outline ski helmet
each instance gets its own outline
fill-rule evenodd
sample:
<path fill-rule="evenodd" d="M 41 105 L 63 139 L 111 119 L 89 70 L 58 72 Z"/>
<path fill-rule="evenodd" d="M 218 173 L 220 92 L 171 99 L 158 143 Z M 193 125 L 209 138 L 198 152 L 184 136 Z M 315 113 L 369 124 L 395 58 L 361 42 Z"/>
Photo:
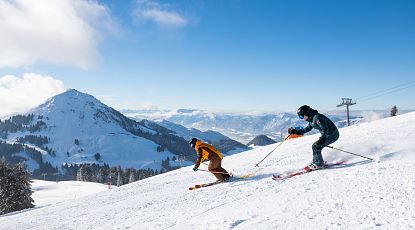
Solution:
<path fill-rule="evenodd" d="M 196 142 L 199 140 L 197 138 L 192 138 L 192 139 L 189 143 L 192 149 L 193 147 L 194 149 Z"/>
<path fill-rule="evenodd" d="M 312 109 L 307 105 L 304 105 L 300 107 L 297 111 L 297 115 L 302 119 L 303 119 L 305 115 L 307 115 L 305 116 L 309 115 L 309 111 Z"/>

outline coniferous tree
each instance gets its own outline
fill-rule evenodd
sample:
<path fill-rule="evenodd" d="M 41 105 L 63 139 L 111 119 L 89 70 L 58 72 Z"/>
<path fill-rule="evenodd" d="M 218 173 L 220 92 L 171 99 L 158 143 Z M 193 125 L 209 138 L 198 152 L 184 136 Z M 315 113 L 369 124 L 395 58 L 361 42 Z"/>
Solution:
<path fill-rule="evenodd" d="M 79 168 L 76 175 L 76 179 L 77 181 L 81 181 L 81 172 L 80 168 Z"/>
<path fill-rule="evenodd" d="M 96 177 L 96 182 L 101 183 L 105 183 L 103 170 L 101 167 L 98 171 L 98 173 Z"/>
<path fill-rule="evenodd" d="M 82 164 L 81 169 L 82 169 L 81 172 L 81 180 L 84 181 L 89 182 L 93 181 L 93 177 L 92 172 L 90 165 L 86 164 Z"/>
<path fill-rule="evenodd" d="M 118 166 L 118 168 L 117 173 L 118 171 L 117 185 L 118 187 L 123 185 L 123 179 L 122 181 L 123 175 L 122 170 L 120 166 Z"/>
<path fill-rule="evenodd" d="M 100 161 L 102 158 L 100 154 L 101 153 L 96 153 L 94 156 L 96 160 L 96 161 Z"/>
<path fill-rule="evenodd" d="M 33 192 L 30 187 L 30 175 L 27 171 L 25 165 L 21 164 L 18 164 L 13 167 L 8 167 L 3 160 L 0 160 L 0 215 L 11 212 L 25 209 L 34 207 L 33 202 L 34 202 L 31 196 Z"/>
<path fill-rule="evenodd" d="M 136 181 L 137 180 L 136 177 L 136 171 L 135 169 L 131 169 L 129 173 L 130 173 L 128 183 L 132 183 Z"/>
<path fill-rule="evenodd" d="M 170 158 L 168 157 L 164 160 L 162 160 L 161 164 L 162 168 L 166 171 L 169 171 L 171 167 L 170 166 Z"/>
<path fill-rule="evenodd" d="M 117 179 L 118 179 L 117 175 L 118 177 L 118 172 L 117 167 L 111 167 L 109 173 L 109 178 L 110 184 L 115 185 L 116 185 Z"/>

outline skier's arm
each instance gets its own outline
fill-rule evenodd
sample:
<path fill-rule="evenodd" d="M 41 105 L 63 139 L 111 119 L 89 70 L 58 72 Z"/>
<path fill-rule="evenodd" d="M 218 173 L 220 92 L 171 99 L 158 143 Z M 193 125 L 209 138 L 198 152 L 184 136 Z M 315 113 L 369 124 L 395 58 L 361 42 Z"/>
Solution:
<path fill-rule="evenodd" d="M 303 129 L 302 128 L 302 133 L 299 135 L 302 135 L 312 130 L 314 128 L 310 125 L 312 124 L 310 122 L 307 127 Z"/>
<path fill-rule="evenodd" d="M 197 154 L 197 158 L 194 168 L 198 168 L 200 166 L 202 159 L 202 150 L 203 149 L 199 148 L 196 150 Z"/>

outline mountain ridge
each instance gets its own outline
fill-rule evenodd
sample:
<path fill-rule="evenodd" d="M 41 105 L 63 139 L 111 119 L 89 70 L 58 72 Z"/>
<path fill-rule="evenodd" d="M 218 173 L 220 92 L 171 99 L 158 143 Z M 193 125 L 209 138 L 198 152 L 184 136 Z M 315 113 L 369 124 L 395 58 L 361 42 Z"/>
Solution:
<path fill-rule="evenodd" d="M 142 168 L 161 169 L 161 164 L 163 160 L 181 157 L 186 162 L 178 162 L 170 161 L 172 166 L 187 165 L 192 164 L 196 156 L 195 152 L 188 144 L 190 138 L 167 128 L 155 122 L 147 120 L 136 121 L 128 118 L 118 111 L 106 105 L 91 95 L 80 92 L 74 89 L 70 89 L 47 100 L 23 115 L 13 116 L 1 123 L 0 132 L 4 141 L 10 145 L 19 144 L 33 147 L 37 152 L 36 162 L 25 148 L 13 156 L 17 159 L 17 155 L 24 158 L 31 159 L 28 163 L 31 170 L 41 167 L 42 162 L 48 162 L 54 167 L 59 168 L 63 163 L 72 164 L 86 163 L 95 164 L 101 164 L 105 163 L 116 166 Z M 230 141 L 231 139 L 218 133 L 214 133 L 217 140 L 223 140 Z M 246 146 L 239 149 L 237 145 L 224 152 L 235 150 L 233 154 L 245 150 Z M 202 135 L 204 133 L 195 129 L 193 133 Z M 10 128 L 14 124 L 15 128 Z"/>

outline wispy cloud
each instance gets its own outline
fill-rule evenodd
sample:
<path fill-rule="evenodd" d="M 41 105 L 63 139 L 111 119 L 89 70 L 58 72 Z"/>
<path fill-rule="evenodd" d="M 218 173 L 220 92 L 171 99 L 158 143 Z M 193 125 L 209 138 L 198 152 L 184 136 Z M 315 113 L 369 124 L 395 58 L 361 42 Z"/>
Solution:
<path fill-rule="evenodd" d="M 116 26 L 112 19 L 108 8 L 94 1 L 72 0 L 42 0 L 42 2 L 35 0 L 16 0 L 12 1 L 0 0 L 0 67 L 18 67 L 36 64 L 37 62 L 46 63 L 72 65 L 84 69 L 88 69 L 96 63 L 98 57 L 97 46 L 104 33 L 116 30 Z"/>
<path fill-rule="evenodd" d="M 57 80 L 50 76 L 46 76 L 32 73 L 27 73 L 21 78 L 11 75 L 7 75 L 0 77 L 0 117 L 14 113 L 24 112 L 40 104 L 47 99 L 64 91 L 65 90 L 63 82 Z"/>
<path fill-rule="evenodd" d="M 133 13 L 136 21 L 140 23 L 148 22 L 149 21 L 155 23 L 160 26 L 167 27 L 181 27 L 185 26 L 188 22 L 185 17 L 181 15 L 173 10 L 171 5 L 167 4 L 162 4 L 152 0 L 136 0 L 136 6 Z"/>

